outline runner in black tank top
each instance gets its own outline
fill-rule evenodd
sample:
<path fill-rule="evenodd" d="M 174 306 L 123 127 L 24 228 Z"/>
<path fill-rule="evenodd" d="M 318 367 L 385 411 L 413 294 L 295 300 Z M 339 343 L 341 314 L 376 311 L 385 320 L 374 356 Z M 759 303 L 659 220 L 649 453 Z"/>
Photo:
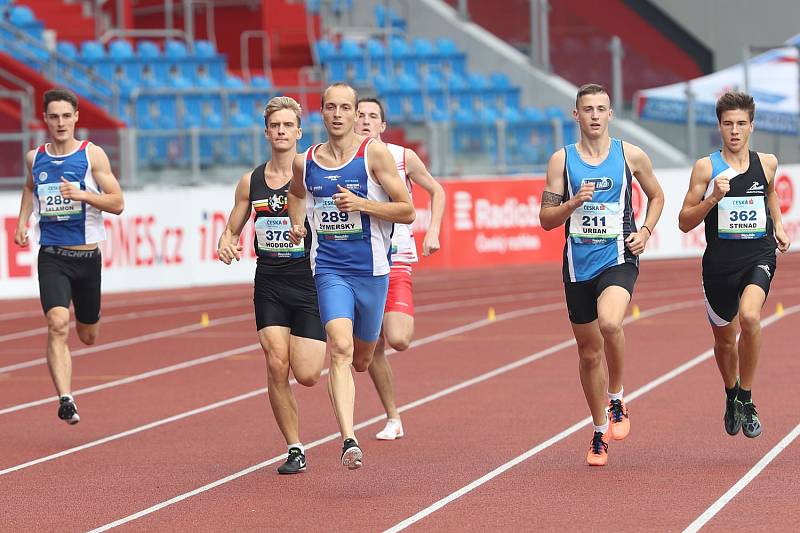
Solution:
<path fill-rule="evenodd" d="M 255 237 L 252 244 L 258 258 L 254 286 L 254 305 L 258 335 L 267 360 L 269 400 L 278 425 L 288 445 L 288 459 L 277 471 L 283 475 L 304 471 L 306 467 L 304 448 L 299 437 L 297 405 L 289 383 L 289 368 L 300 385 L 312 386 L 319 380 L 324 362 L 326 335 L 320 319 L 317 296 L 309 259 L 310 237 L 298 245 L 293 245 L 288 236 L 291 227 L 287 210 L 287 193 L 292 173 L 292 163 L 296 153 L 296 144 L 301 135 L 300 124 L 301 109 L 297 102 L 287 97 L 274 97 L 265 108 L 266 136 L 272 147 L 272 159 L 241 178 L 236 190 L 235 204 L 219 244 L 218 253 L 221 261 L 227 264 L 240 259 L 243 247 L 239 242 L 241 232 L 254 210 L 255 214 Z"/>
<path fill-rule="evenodd" d="M 777 162 L 775 155 L 749 151 L 749 138 L 752 132 L 755 107 L 752 97 L 744 93 L 728 92 L 717 101 L 717 114 L 723 149 L 697 161 L 692 172 L 690 184 L 679 218 L 680 229 L 686 233 L 704 221 L 707 246 L 703 258 L 703 287 L 709 319 L 715 339 L 714 352 L 726 391 L 724 426 L 728 434 L 735 435 L 741 430 L 747 437 L 754 438 L 761 434 L 762 428 L 751 394 L 759 354 L 761 309 L 766 299 L 776 268 L 776 248 L 785 253 L 791 243 L 784 230 L 774 184 Z M 737 345 L 736 316 L 742 331 Z"/>

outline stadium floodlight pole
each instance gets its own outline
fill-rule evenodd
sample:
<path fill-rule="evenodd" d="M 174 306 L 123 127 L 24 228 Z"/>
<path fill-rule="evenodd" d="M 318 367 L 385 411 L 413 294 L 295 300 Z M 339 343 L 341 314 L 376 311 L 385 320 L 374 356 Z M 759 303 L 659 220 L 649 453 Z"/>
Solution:
<path fill-rule="evenodd" d="M 164 8 L 165 24 L 165 28 L 169 30 L 174 29 L 174 9 L 173 0 L 165 0 Z"/>
<path fill-rule="evenodd" d="M 549 0 L 539 0 L 540 6 L 539 12 L 540 40 L 540 46 L 542 62 L 542 68 L 546 73 L 551 71 L 549 44 L 549 11 L 550 9 Z"/>
<path fill-rule="evenodd" d="M 194 40 L 195 36 L 194 29 L 194 7 L 193 0 L 183 0 L 184 12 L 184 30 L 186 34 L 190 51 L 194 53 Z"/>
<path fill-rule="evenodd" d="M 458 11 L 460 16 L 463 21 L 470 21 L 468 5 L 468 0 L 458 0 Z"/>
<path fill-rule="evenodd" d="M 694 159 L 697 155 L 696 140 L 696 127 L 695 104 L 695 96 L 691 86 L 691 82 L 687 81 L 686 86 L 687 108 L 687 154 L 690 159 Z"/>
<path fill-rule="evenodd" d="M 613 98 L 612 107 L 617 115 L 622 116 L 624 103 L 623 92 L 623 81 L 622 60 L 624 55 L 624 51 L 621 39 L 617 35 L 613 35 L 610 42 L 612 77 L 612 92 Z"/>
<path fill-rule="evenodd" d="M 540 68 L 539 54 L 539 47 L 537 43 L 538 37 L 538 12 L 539 0 L 529 0 L 529 12 L 530 34 L 530 46 L 529 55 L 531 64 Z"/>

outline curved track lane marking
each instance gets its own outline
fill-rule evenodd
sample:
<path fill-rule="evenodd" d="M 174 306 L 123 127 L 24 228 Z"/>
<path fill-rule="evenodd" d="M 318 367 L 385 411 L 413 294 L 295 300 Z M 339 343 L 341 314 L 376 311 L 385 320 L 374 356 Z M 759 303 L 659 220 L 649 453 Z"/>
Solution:
<path fill-rule="evenodd" d="M 574 345 L 574 338 L 562 342 L 513 362 L 399 407 L 399 412 L 405 412 L 471 386 L 485 381 L 519 367 L 523 366 Z M 95 533 L 109 530 L 155 512 L 159 510 L 232 481 L 285 459 L 285 453 L 259 463 L 193 490 L 159 503 L 141 511 L 91 530 L 89 533 Z M 660 314 L 701 304 L 699 300 L 691 301 L 665 305 L 642 312 L 638 318 L 627 317 L 624 321 L 625 324 Z M 318 439 L 306 445 L 306 449 L 311 449 L 339 438 L 339 432 Z M 359 430 L 385 419 L 385 413 L 359 423 L 354 426 L 354 430 Z M 264 388 L 246 395 L 251 398 L 256 393 L 261 394 L 268 389 Z M 7 471 L 0 471 L 1 476 Z"/>
<path fill-rule="evenodd" d="M 587 417 L 518 456 L 503 464 L 467 485 L 461 488 L 384 531 L 384 533 L 396 533 L 416 523 L 452 502 L 502 474 L 517 465 L 527 460 L 583 428 L 591 423 L 591 417 Z M 626 403 L 630 402 L 678 376 L 713 356 L 713 347 L 634 391 L 626 397 Z M 761 321 L 762 329 L 785 317 L 800 311 L 800 305 L 786 309 L 782 315 L 774 314 Z"/>

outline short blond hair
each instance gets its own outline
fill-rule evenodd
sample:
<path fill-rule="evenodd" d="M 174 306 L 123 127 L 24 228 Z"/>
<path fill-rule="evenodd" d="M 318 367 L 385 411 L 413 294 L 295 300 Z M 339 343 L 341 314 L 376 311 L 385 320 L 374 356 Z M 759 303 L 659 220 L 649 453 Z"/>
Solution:
<path fill-rule="evenodd" d="M 298 102 L 292 98 L 287 96 L 276 96 L 269 100 L 266 106 L 265 105 L 263 116 L 264 116 L 265 126 L 268 126 L 269 117 L 274 113 L 280 110 L 289 109 L 295 113 L 297 120 L 297 126 L 301 128 L 301 121 L 302 109 Z"/>

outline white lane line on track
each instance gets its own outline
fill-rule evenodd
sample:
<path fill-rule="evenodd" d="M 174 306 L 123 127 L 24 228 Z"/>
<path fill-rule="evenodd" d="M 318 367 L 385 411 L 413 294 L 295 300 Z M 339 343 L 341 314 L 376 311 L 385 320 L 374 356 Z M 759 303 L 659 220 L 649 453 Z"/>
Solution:
<path fill-rule="evenodd" d="M 253 317 L 252 313 L 246 313 L 227 317 L 210 319 L 208 327 L 198 323 L 147 334 L 75 350 L 70 353 L 73 358 L 84 355 L 136 344 L 143 342 L 191 332 L 209 327 L 218 326 L 242 321 Z M 38 358 L 36 359 L 0 367 L 0 373 L 5 373 L 36 366 L 46 364 L 46 358 Z"/>
<path fill-rule="evenodd" d="M 220 287 L 217 291 L 196 292 L 189 294 L 165 296 L 160 296 L 148 298 L 119 300 L 112 300 L 107 303 L 102 304 L 103 309 L 113 309 L 119 307 L 142 305 L 157 304 L 163 302 L 173 303 L 180 302 L 191 302 L 208 298 L 211 302 L 221 299 L 226 300 L 231 297 L 230 290 L 237 290 L 237 286 L 230 287 Z M 13 312 L 0 314 L 0 321 L 7 320 L 12 320 L 22 318 L 29 318 L 42 317 L 43 315 L 41 308 L 34 310 Z M 104 295 L 104 299 L 108 296 Z"/>
<path fill-rule="evenodd" d="M 684 530 L 684 533 L 696 533 L 720 511 L 757 476 L 761 473 L 766 466 L 773 460 L 800 435 L 800 424 L 799 424 L 791 431 L 765 455 L 741 478 L 725 493 Z"/>
<path fill-rule="evenodd" d="M 88 443 L 18 465 L 0 471 L 0 476 L 77 452 L 169 423 L 227 405 L 266 392 L 266 387 L 225 400 L 144 425 L 139 427 Z M 498 315 L 494 321 L 484 319 L 446 330 L 418 340 L 413 342 L 409 349 L 473 330 L 490 324 L 541 312 L 560 309 L 563 304 L 549 304 L 509 312 Z M 254 349 L 260 349 L 259 343 L 247 346 L 206 357 L 199 364 L 226 357 Z M 4 409 L 0 414 L 4 414 L 41 404 L 54 402 L 52 397 Z M 190 366 L 185 363 L 167 368 L 171 371 Z M 131 377 L 120 380 L 128 383 L 136 380 Z M 390 348 L 385 354 L 390 355 L 397 352 Z M 100 385 L 91 389 L 100 390 L 107 387 Z M 329 369 L 325 368 L 321 374 L 328 375 Z M 297 380 L 291 380 L 290 384 L 295 385 Z M 75 391 L 76 397 L 79 392 L 87 393 L 83 391 Z"/>
<path fill-rule="evenodd" d="M 135 382 L 226 358 L 253 350 L 260 349 L 260 345 L 255 343 L 183 362 L 113 381 L 74 391 L 73 396 L 78 396 Z M 482 319 L 464 325 L 453 328 L 413 341 L 409 349 L 414 348 L 452 336 L 491 324 L 492 322 L 487 319 Z M 555 303 L 520 309 L 496 315 L 495 321 L 498 322 L 523 316 L 562 309 L 564 304 Z M 0 415 L 2 415 L 53 402 L 53 396 L 44 398 L 0 409 Z M 394 349 L 387 349 L 387 355 L 395 353 Z"/>
<path fill-rule="evenodd" d="M 400 407 L 399 411 L 404 412 L 423 405 L 468 387 L 482 382 L 519 367 L 525 365 L 569 347 L 575 344 L 575 339 L 570 339 L 562 342 L 518 360 L 445 389 Z M 92 530 L 90 533 L 105 531 L 132 521 L 189 498 L 244 476 L 285 459 L 285 453 L 183 494 L 162 502 L 143 510 Z M 661 306 L 641 313 L 638 319 L 626 318 L 624 323 L 629 323 L 649 317 L 699 304 L 698 300 Z M 332 441 L 340 437 L 338 432 L 312 442 L 305 446 L 307 450 Z M 364 421 L 354 426 L 354 430 L 360 430 L 386 418 L 383 414 Z M 6 471 L 0 471 L 1 476 Z"/>
<path fill-rule="evenodd" d="M 440 499 L 424 509 L 400 522 L 388 529 L 383 533 L 396 533 L 414 524 L 507 471 L 583 428 L 591 423 L 591 417 L 587 417 L 541 443 L 503 464 L 467 485 Z M 639 388 L 626 397 L 626 403 L 630 402 L 703 362 L 713 356 L 713 348 L 712 348 Z M 800 304 L 785 310 L 782 315 L 774 314 L 762 321 L 762 328 L 766 327 L 789 315 L 800 311 Z"/>
<path fill-rule="evenodd" d="M 245 307 L 248 303 L 240 301 L 234 302 L 223 302 L 207 304 L 199 304 L 187 306 L 164 308 L 106 316 L 102 316 L 102 324 L 106 324 L 126 320 L 131 320 L 191 312 L 203 311 L 236 307 Z M 12 340 L 47 334 L 47 327 L 43 326 L 27 330 L 4 335 L 0 336 L 0 342 L 6 342 Z M 69 325 L 70 329 L 76 325 L 73 319 Z"/>

